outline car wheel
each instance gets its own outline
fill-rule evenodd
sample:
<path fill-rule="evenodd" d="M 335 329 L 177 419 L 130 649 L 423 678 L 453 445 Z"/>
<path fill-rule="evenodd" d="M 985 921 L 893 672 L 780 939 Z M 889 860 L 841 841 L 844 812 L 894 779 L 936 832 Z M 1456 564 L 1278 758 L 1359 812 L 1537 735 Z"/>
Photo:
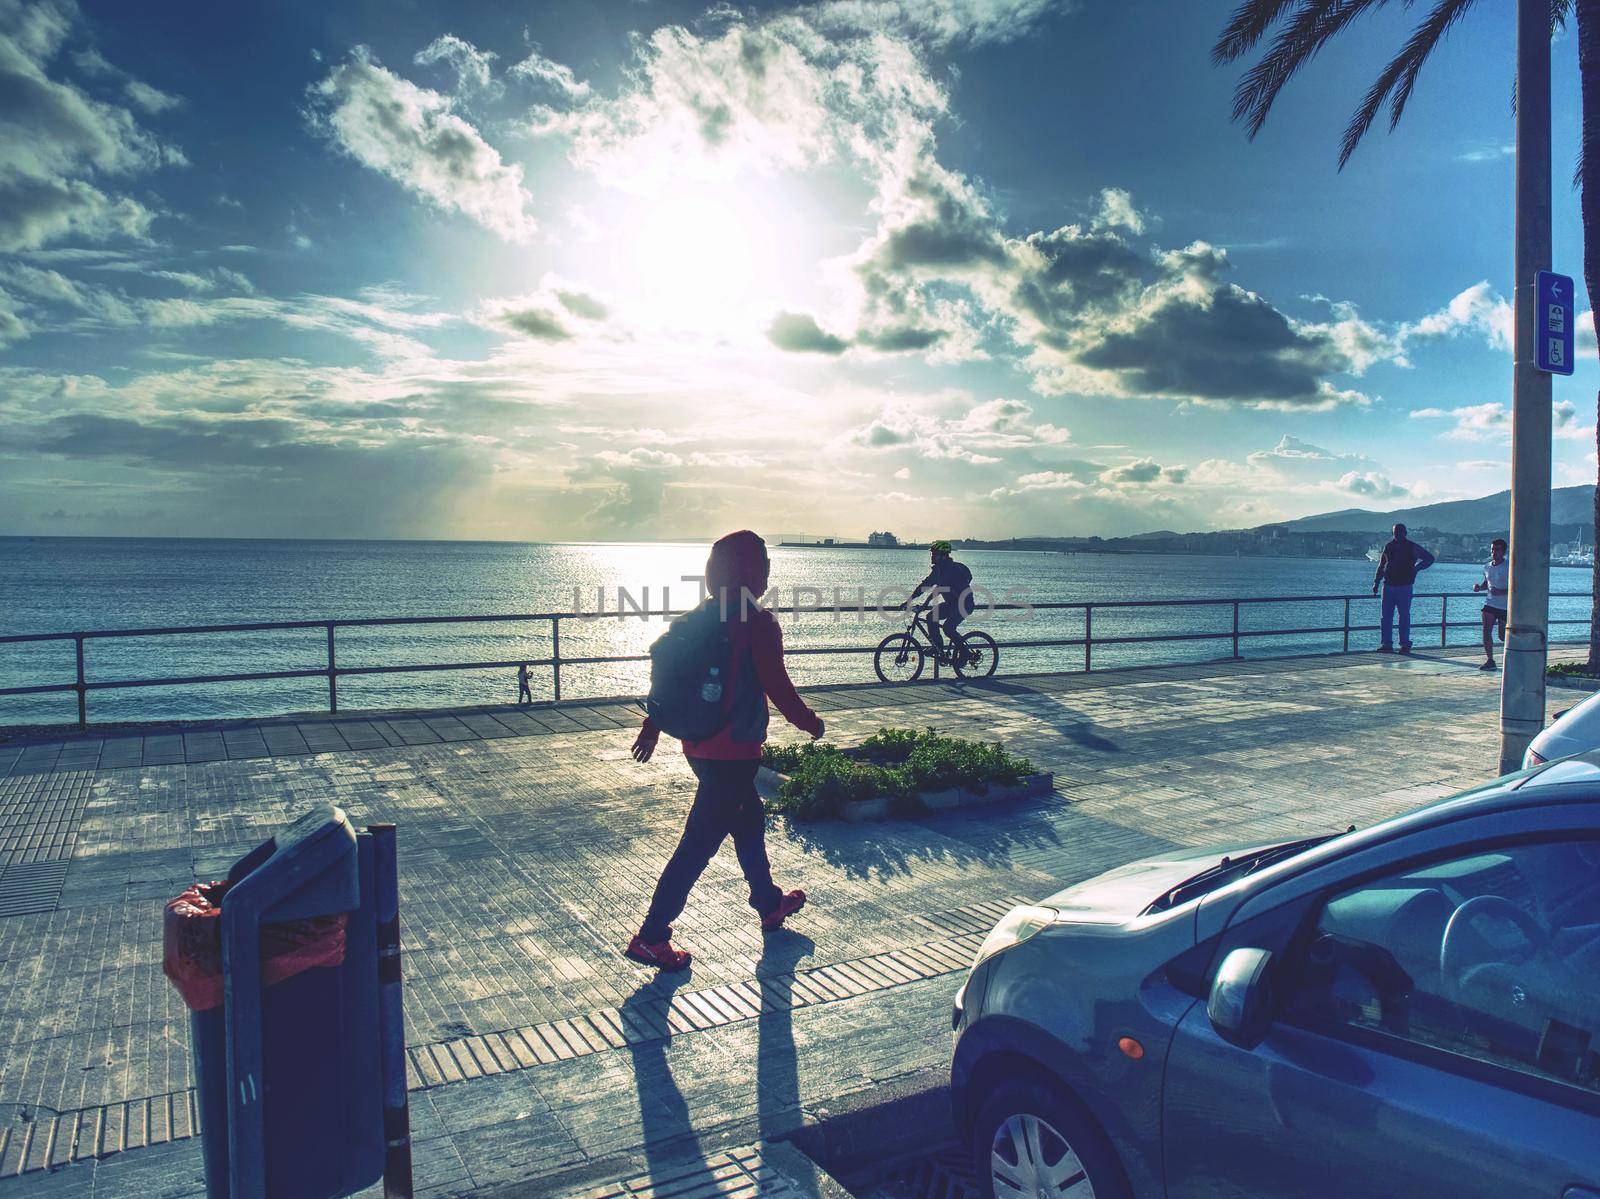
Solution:
<path fill-rule="evenodd" d="M 1019 1080 L 1000 1084 L 983 1103 L 974 1125 L 973 1154 L 980 1195 L 989 1199 L 1130 1199 L 1117 1156 L 1102 1132 L 1074 1101 L 1042 1082 Z"/>

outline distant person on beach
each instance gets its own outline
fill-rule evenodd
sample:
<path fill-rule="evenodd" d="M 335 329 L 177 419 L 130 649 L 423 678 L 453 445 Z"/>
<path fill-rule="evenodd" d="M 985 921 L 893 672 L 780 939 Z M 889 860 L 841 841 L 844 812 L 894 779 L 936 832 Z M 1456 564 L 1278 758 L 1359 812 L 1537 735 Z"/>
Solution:
<path fill-rule="evenodd" d="M 943 634 L 948 636 L 955 652 L 959 654 L 964 652 L 958 626 L 973 610 L 973 600 L 971 592 L 972 574 L 968 567 L 952 558 L 952 544 L 946 540 L 936 540 L 930 544 L 931 569 L 929 573 L 916 587 L 903 606 L 908 609 L 923 593 L 930 596 L 928 629 L 935 653 L 939 654 L 943 648 Z"/>
<path fill-rule="evenodd" d="M 690 966 L 691 952 L 671 945 L 672 923 L 685 908 L 689 892 L 725 839 L 730 835 L 749 890 L 748 904 L 759 914 L 762 931 L 774 931 L 807 902 L 804 890 L 783 891 L 773 882 L 764 839 L 765 813 L 754 783 L 768 726 L 768 698 L 789 722 L 817 739 L 823 735 L 824 723 L 799 695 L 785 669 L 781 631 L 775 616 L 754 603 L 768 588 L 770 565 L 764 541 L 754 533 L 743 529 L 714 542 L 706 568 L 706 601 L 679 621 L 698 617 L 726 630 L 727 685 L 718 698 L 727 719 L 718 732 L 702 740 L 684 740 L 682 749 L 699 783 L 680 841 L 658 880 L 645 920 L 624 953 L 630 959 L 669 972 Z M 661 731 L 648 716 L 631 749 L 635 760 L 649 762 Z M 713 696 L 702 689 L 701 699 L 714 703 Z"/>
<path fill-rule="evenodd" d="M 528 667 L 526 663 L 521 663 L 518 668 L 517 674 L 518 688 L 517 704 L 532 703 L 532 698 Z"/>
<path fill-rule="evenodd" d="M 1505 638 L 1509 589 L 1509 563 L 1507 559 L 1507 542 L 1497 537 L 1491 544 L 1491 561 L 1483 566 L 1483 580 L 1472 587 L 1475 592 L 1481 591 L 1486 594 L 1482 614 L 1482 632 L 1486 659 L 1480 670 L 1495 670 L 1496 666 L 1493 649 L 1492 632 L 1498 629 L 1499 640 L 1503 645 Z"/>
<path fill-rule="evenodd" d="M 1414 582 L 1417 574 L 1434 564 L 1435 558 L 1429 551 L 1408 539 L 1405 525 L 1396 523 L 1393 527 L 1391 540 L 1384 546 L 1377 565 L 1372 590 L 1376 596 L 1382 583 L 1381 643 L 1377 652 L 1394 653 L 1393 627 L 1397 613 L 1399 626 L 1399 653 L 1411 652 L 1410 613 Z"/>

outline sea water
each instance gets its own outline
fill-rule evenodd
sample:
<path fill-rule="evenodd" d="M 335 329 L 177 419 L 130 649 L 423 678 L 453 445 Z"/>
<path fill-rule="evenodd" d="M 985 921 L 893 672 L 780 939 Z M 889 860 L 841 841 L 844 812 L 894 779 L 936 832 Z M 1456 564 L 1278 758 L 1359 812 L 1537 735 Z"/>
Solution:
<path fill-rule="evenodd" d="M 91 631 L 277 621 L 582 612 L 559 625 L 562 658 L 643 655 L 662 627 L 660 618 L 639 619 L 635 608 L 685 607 L 695 601 L 708 547 L 692 543 L 574 544 L 398 541 L 0 538 L 0 634 Z M 963 550 L 958 555 L 995 599 L 1028 604 L 1350 595 L 1353 625 L 1377 624 L 1371 562 L 1348 560 Z M 869 649 L 907 621 L 858 609 L 899 598 L 927 572 L 925 551 L 774 546 L 772 581 L 778 601 L 808 608 L 844 604 L 846 614 L 808 612 L 781 616 L 787 647 Z M 98 682 L 326 668 L 327 630 L 308 629 L 87 640 L 85 678 Z M 339 628 L 334 643 L 339 667 L 543 660 L 553 653 L 551 622 L 523 619 L 483 623 Z M 1098 608 L 1091 615 L 1094 669 L 1231 656 L 1233 606 Z M 327 708 L 325 677 L 90 691 L 90 717 L 97 722 L 253 715 Z M 517 694 L 515 667 L 343 676 L 337 681 L 340 710 L 512 702 Z M 1035 608 L 975 615 L 966 627 L 983 627 L 1001 643 L 1000 673 L 1083 669 L 1084 648 L 1017 644 L 1084 637 L 1084 611 Z M 1240 651 L 1247 657 L 1340 650 L 1341 632 L 1251 636 L 1263 630 L 1340 628 L 1345 603 L 1337 600 L 1242 605 Z M 0 644 L 0 687 L 72 682 L 76 674 L 73 643 Z M 1414 614 L 1417 646 L 1439 645 L 1440 600 L 1426 593 L 1464 592 L 1482 576 L 1475 565 L 1439 564 L 1419 578 Z M 647 677 L 643 662 L 568 664 L 562 670 L 562 697 L 638 695 Z M 790 671 L 801 684 L 871 679 L 869 653 L 792 655 Z M 75 695 L 0 696 L 0 725 L 75 720 Z M 1478 599 L 1451 599 L 1449 643 L 1476 644 Z M 1553 568 L 1552 593 L 1587 593 L 1587 569 Z M 1587 621 L 1587 595 L 1552 599 L 1552 619 Z M 1120 644 L 1114 638 L 1221 633 L 1220 638 Z M 532 667 L 534 697 L 550 698 L 553 678 L 549 667 Z M 1552 626 L 1557 640 L 1584 636 L 1583 623 Z M 1356 631 L 1351 648 L 1376 644 L 1375 632 Z"/>

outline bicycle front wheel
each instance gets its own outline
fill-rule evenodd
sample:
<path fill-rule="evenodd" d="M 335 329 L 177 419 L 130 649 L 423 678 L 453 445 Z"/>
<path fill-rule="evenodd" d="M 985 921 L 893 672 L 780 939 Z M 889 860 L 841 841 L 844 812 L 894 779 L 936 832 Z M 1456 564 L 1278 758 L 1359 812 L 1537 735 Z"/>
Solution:
<path fill-rule="evenodd" d="M 913 682 L 921 675 L 924 663 L 924 649 L 909 633 L 898 633 L 886 637 L 877 648 L 874 658 L 875 671 L 881 681 L 892 684 Z"/>
<path fill-rule="evenodd" d="M 954 666 L 959 677 L 974 679 L 991 677 L 996 670 L 998 658 L 998 648 L 992 637 L 980 630 L 962 635 L 962 652 L 957 654 Z"/>

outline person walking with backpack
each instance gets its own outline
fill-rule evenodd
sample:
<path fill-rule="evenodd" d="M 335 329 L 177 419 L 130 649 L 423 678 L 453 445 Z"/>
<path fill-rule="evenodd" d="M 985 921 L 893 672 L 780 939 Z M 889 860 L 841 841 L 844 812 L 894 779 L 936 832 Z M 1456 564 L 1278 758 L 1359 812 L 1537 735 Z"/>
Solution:
<path fill-rule="evenodd" d="M 1377 565 L 1372 590 L 1376 596 L 1382 583 L 1381 643 L 1377 652 L 1394 653 L 1393 628 L 1397 613 L 1399 626 L 1399 653 L 1406 654 L 1411 651 L 1410 614 L 1414 582 L 1417 574 L 1434 564 L 1435 558 L 1428 550 L 1408 539 L 1406 525 L 1397 523 L 1393 527 L 1391 540 L 1384 546 Z"/>
<path fill-rule="evenodd" d="M 706 600 L 694 610 L 677 618 L 652 648 L 652 684 L 646 719 L 633 745 L 632 756 L 641 763 L 650 761 L 662 732 L 679 737 L 698 786 L 680 841 L 660 876 L 643 923 L 624 951 L 628 959 L 669 972 L 688 968 L 693 954 L 671 944 L 672 923 L 683 911 L 690 891 L 726 838 L 730 837 L 749 889 L 749 905 L 758 913 L 763 931 L 774 931 L 807 902 L 804 890 L 782 891 L 773 881 L 765 843 L 765 811 L 754 784 L 769 720 L 768 699 L 791 724 L 820 739 L 825 724 L 798 694 L 784 667 L 781 631 L 775 616 L 755 604 L 768 588 L 770 565 L 764 541 L 754 533 L 744 529 L 715 541 L 706 566 Z"/>

